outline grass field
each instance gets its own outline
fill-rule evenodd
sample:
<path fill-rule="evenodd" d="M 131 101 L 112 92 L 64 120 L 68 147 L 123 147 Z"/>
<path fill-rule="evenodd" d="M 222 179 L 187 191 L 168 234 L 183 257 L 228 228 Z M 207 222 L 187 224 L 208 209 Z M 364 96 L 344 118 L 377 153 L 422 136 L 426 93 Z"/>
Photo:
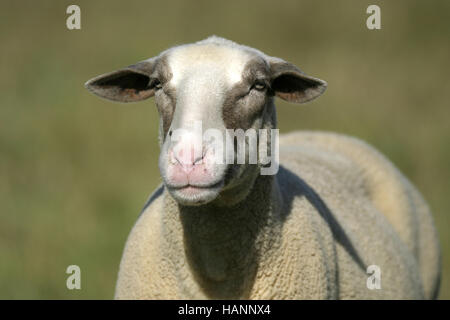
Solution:
<path fill-rule="evenodd" d="M 150 57 L 173 45 L 195 41 L 214 34 L 258 48 L 269 54 L 282 57 L 300 66 L 305 72 L 328 81 L 329 87 L 325 95 L 313 103 L 302 106 L 278 102 L 279 125 L 282 132 L 300 129 L 330 130 L 357 136 L 369 142 L 389 157 L 414 183 L 430 203 L 439 232 L 443 258 L 442 299 L 450 299 L 450 198 L 448 194 L 450 187 L 450 58 L 450 1 L 443 1 L 271 1 L 86 1 L 1 1 L 0 9 L 0 299 L 111 299 L 113 295 L 118 266 L 125 241 L 148 195 L 161 182 L 157 166 L 157 112 L 153 101 L 127 105 L 114 104 L 96 98 L 84 89 L 83 83 L 92 77 Z M 366 28 L 366 9 L 369 4 L 378 4 L 381 8 L 382 30 L 371 31 Z M 70 31 L 66 29 L 66 6 L 77 3 L 81 8 L 82 29 Z M 82 290 L 66 289 L 66 267 L 72 264 L 80 265 L 82 272 Z"/>

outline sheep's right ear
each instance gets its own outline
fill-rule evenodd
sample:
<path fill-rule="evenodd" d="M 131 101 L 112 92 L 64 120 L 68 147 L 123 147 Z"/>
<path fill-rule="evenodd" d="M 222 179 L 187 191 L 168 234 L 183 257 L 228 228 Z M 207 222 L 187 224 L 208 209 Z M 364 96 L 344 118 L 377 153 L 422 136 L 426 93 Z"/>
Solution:
<path fill-rule="evenodd" d="M 150 82 L 151 77 L 150 76 L 153 72 L 155 64 L 155 59 L 152 58 L 113 72 L 98 76 L 86 82 L 85 87 L 94 94 L 106 99 L 119 102 L 134 102 L 144 100 L 153 96 L 155 91 L 155 89 Z"/>

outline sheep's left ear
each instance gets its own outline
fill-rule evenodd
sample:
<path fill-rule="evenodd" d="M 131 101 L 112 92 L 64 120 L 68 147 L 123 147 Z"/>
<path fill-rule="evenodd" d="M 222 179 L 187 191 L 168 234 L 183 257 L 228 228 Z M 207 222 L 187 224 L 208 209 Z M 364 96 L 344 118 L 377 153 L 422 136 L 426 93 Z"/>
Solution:
<path fill-rule="evenodd" d="M 107 73 L 96 77 L 86 82 L 85 87 L 94 94 L 106 99 L 119 102 L 134 102 L 143 100 L 152 97 L 155 91 L 150 81 L 151 75 L 155 68 L 155 58 L 152 58 L 113 72 Z"/>
<path fill-rule="evenodd" d="M 269 61 L 271 77 L 271 89 L 274 91 L 275 95 L 289 102 L 300 103 L 304 103 L 314 99 L 321 95 L 327 89 L 327 83 L 323 80 L 306 75 L 298 68 L 294 65 L 279 58 L 271 57 Z"/>

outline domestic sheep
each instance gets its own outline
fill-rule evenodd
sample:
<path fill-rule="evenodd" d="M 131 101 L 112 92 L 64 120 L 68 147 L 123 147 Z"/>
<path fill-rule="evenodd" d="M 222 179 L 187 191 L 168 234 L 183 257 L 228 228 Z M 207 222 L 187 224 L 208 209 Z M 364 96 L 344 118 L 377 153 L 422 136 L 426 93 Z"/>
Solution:
<path fill-rule="evenodd" d="M 159 166 L 163 181 L 147 202 L 127 241 L 121 262 L 115 295 L 117 299 L 429 299 L 437 297 L 440 273 L 440 256 L 438 242 L 430 211 L 422 196 L 391 162 L 369 145 L 357 139 L 336 133 L 300 131 L 278 136 L 274 96 L 290 102 L 303 103 L 314 99 L 323 93 L 328 85 L 325 81 L 307 75 L 291 63 L 265 54 L 258 50 L 213 36 L 199 42 L 173 47 L 152 58 L 113 72 L 96 77 L 86 83 L 87 89 L 103 98 L 121 102 L 135 102 L 154 96 L 159 113 L 159 140 L 161 148 Z M 194 133 L 193 124 L 200 121 L 203 129 L 212 129 L 226 137 L 230 129 L 266 131 L 269 138 L 256 137 L 256 147 L 261 150 L 256 163 L 230 163 L 222 161 L 228 152 L 216 152 L 214 142 Z M 378 267 L 381 286 L 374 288 L 368 285 L 368 266 Z M 250 135 L 244 141 L 246 161 L 250 156 Z M 262 169 L 275 168 L 274 174 L 262 174 Z M 237 149 L 233 149 L 232 158 L 236 159 Z M 277 155 L 282 163 L 278 169 Z"/>

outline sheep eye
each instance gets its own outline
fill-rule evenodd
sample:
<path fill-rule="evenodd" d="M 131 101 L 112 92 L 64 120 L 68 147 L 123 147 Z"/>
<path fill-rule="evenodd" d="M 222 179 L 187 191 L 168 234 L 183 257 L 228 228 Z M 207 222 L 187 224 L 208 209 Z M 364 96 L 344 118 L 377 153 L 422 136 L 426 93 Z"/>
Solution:
<path fill-rule="evenodd" d="M 257 81 L 253 84 L 252 88 L 258 91 L 262 91 L 266 89 L 267 86 L 266 86 L 265 82 L 261 81 Z"/>
<path fill-rule="evenodd" d="M 158 90 L 162 88 L 162 86 L 161 82 L 157 79 L 153 79 L 153 81 L 152 81 L 150 86 L 154 88 L 156 90 Z"/>

